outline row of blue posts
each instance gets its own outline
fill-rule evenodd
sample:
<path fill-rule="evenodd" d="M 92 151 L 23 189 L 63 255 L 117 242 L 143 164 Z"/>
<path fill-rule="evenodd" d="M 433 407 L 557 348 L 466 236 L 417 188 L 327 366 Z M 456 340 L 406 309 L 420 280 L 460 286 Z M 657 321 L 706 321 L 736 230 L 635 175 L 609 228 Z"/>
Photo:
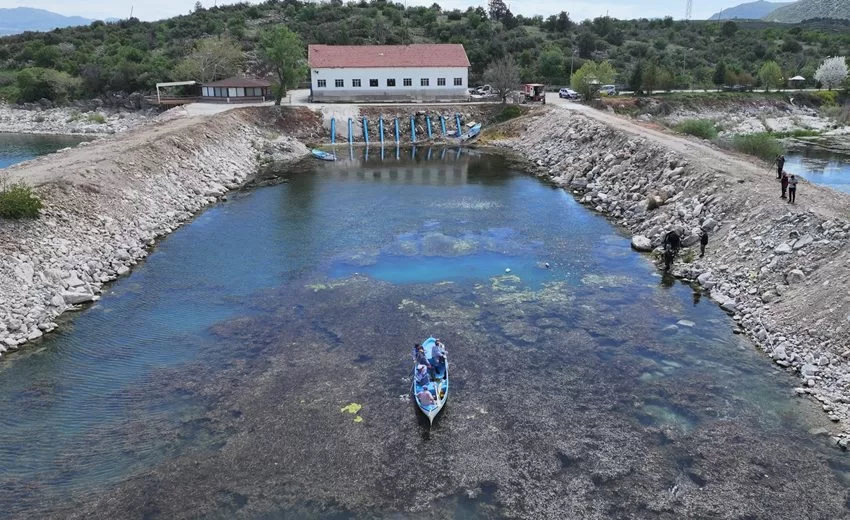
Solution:
<path fill-rule="evenodd" d="M 362 126 L 365 143 L 369 145 L 368 124 L 367 117 L 363 117 L 362 122 Z M 348 117 L 348 143 L 353 145 L 353 119 Z M 332 117 L 330 130 L 331 134 L 331 145 L 335 144 L 336 130 L 336 120 Z M 384 143 L 384 121 L 382 115 L 379 119 L 379 131 L 380 141 L 383 146 Z M 426 126 L 428 139 L 432 139 L 433 135 L 430 115 L 426 115 Z M 395 139 L 397 145 L 400 141 L 399 120 L 395 117 L 394 121 Z M 411 116 L 411 137 L 412 143 L 416 143 L 415 116 Z M 447 130 L 445 117 L 440 114 L 440 124 L 443 137 L 447 135 Z M 457 133 L 458 137 L 463 133 L 459 114 L 455 114 Z"/>

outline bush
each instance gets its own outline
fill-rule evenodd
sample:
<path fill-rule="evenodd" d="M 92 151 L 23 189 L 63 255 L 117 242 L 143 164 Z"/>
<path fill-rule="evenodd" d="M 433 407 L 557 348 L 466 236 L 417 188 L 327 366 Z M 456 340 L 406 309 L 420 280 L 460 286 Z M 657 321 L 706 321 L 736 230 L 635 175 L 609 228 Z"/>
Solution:
<path fill-rule="evenodd" d="M 769 133 L 758 133 L 756 134 L 736 135 L 732 138 L 731 145 L 734 150 L 761 158 L 768 161 L 773 161 L 778 156 L 784 153 L 784 147 L 778 139 Z"/>
<path fill-rule="evenodd" d="M 33 67 L 21 70 L 17 75 L 17 84 L 20 100 L 26 102 L 34 102 L 44 98 L 48 99 L 56 103 L 63 103 L 78 96 L 81 84 L 81 80 L 66 73 L 51 69 Z"/>
<path fill-rule="evenodd" d="M 22 183 L 17 183 L 2 187 L 4 188 L 0 189 L 0 218 L 14 219 L 29 218 L 38 218 L 42 205 L 40 200 L 30 187 Z"/>
<path fill-rule="evenodd" d="M 522 111 L 520 107 L 515 105 L 509 105 L 504 108 L 494 119 L 495 123 L 500 123 L 518 117 L 522 115 Z"/>
<path fill-rule="evenodd" d="M 714 124 L 711 120 L 701 119 L 690 119 L 680 122 L 676 127 L 677 131 L 695 136 L 704 139 L 712 139 L 717 136 L 718 132 Z"/>
<path fill-rule="evenodd" d="M 106 123 L 106 119 L 104 115 L 100 113 L 96 112 L 91 112 L 86 117 L 86 121 L 97 124 L 102 124 Z"/>
<path fill-rule="evenodd" d="M 812 94 L 820 101 L 822 106 L 836 106 L 838 93 L 837 91 L 817 91 Z"/>

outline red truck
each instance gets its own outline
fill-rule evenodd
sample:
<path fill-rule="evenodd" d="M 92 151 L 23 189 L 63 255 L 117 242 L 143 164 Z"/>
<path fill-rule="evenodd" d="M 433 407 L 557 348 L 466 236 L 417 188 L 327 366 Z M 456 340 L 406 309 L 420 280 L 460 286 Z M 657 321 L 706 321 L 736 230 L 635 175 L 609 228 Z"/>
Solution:
<path fill-rule="evenodd" d="M 544 85 L 542 84 L 523 84 L 521 87 L 521 91 L 524 95 L 526 101 L 543 101 L 545 96 Z"/>

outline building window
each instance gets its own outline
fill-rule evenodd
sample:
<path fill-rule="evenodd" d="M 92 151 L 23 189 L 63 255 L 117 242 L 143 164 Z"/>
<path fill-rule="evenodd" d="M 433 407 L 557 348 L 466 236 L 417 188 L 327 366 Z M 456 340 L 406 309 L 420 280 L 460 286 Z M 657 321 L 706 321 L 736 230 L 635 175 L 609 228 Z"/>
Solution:
<path fill-rule="evenodd" d="M 396 80 L 394 79 L 387 79 L 387 87 L 395 87 L 396 85 Z"/>
<path fill-rule="evenodd" d="M 370 87 L 378 87 L 379 85 L 379 80 L 377 79 L 371 79 L 369 80 L 370 84 Z"/>
<path fill-rule="evenodd" d="M 361 87 L 361 79 L 353 79 L 352 82 L 352 87 Z"/>
<path fill-rule="evenodd" d="M 457 77 L 459 78 L 454 78 L 454 86 L 463 86 L 463 78 L 461 78 Z"/>
<path fill-rule="evenodd" d="M 420 81 L 420 85 L 424 87 L 430 86 L 429 85 L 429 78 L 421 78 Z"/>
<path fill-rule="evenodd" d="M 340 88 L 344 87 L 344 80 L 342 79 L 336 79 L 335 82 L 335 86 L 336 88 Z"/>
<path fill-rule="evenodd" d="M 320 88 L 325 88 L 326 86 L 326 80 L 322 79 L 321 79 L 317 81 L 317 87 Z"/>
<path fill-rule="evenodd" d="M 403 86 L 408 87 L 412 86 L 412 79 L 410 78 L 404 78 L 403 81 Z"/>
<path fill-rule="evenodd" d="M 446 84 L 446 79 L 444 78 L 437 78 L 437 86 L 445 86 Z"/>

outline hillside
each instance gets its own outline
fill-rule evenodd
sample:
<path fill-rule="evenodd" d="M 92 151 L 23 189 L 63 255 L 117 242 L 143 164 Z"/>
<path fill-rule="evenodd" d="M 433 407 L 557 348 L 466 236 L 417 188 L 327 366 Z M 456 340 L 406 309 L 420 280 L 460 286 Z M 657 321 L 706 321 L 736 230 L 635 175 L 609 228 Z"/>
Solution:
<path fill-rule="evenodd" d="M 796 23 L 805 20 L 820 18 L 845 19 L 850 19 L 850 0 L 801 0 L 790 5 L 777 9 L 765 17 L 766 20 L 785 23 Z"/>
<path fill-rule="evenodd" d="M 763 18 L 780 7 L 790 5 L 790 2 L 778 3 L 780 2 L 770 2 L 762 0 L 741 4 L 724 10 L 711 16 L 708 20 L 718 20 L 741 19 L 757 20 Z"/>
<path fill-rule="evenodd" d="M 605 17 L 574 23 L 564 11 L 547 17 L 514 16 L 505 3 L 502 10 L 490 12 L 481 7 L 445 11 L 437 5 L 409 7 L 384 0 L 316 3 L 287 0 L 254 4 L 242 3 L 197 10 L 193 13 L 155 22 L 142 22 L 134 18 L 114 23 L 95 22 L 86 26 L 59 29 L 48 33 L 28 33 L 0 38 L 0 101 L 37 101 L 43 97 L 56 101 L 97 96 L 109 92 L 150 92 L 156 82 L 193 79 L 180 74 L 181 64 L 201 39 L 226 37 L 247 54 L 246 72 L 261 75 L 265 74 L 257 54 L 261 32 L 282 23 L 298 34 L 304 44 L 355 44 L 463 43 L 471 62 L 470 82 L 479 83 L 488 64 L 507 54 L 517 62 L 522 82 L 539 82 L 552 86 L 567 85 L 571 69 L 578 70 L 586 60 L 609 60 L 617 72 L 616 82 L 627 86 L 635 77 L 635 70 L 654 63 L 657 75 L 653 90 L 692 87 L 712 87 L 715 70 L 721 58 L 727 71 L 721 81 L 727 84 L 753 84 L 764 61 L 775 60 L 789 77 L 801 74 L 809 79 L 825 56 L 834 55 L 850 46 L 850 22 L 835 20 L 809 22 L 792 26 L 762 21 L 676 21 L 671 18 L 659 19 L 621 20 Z"/>
<path fill-rule="evenodd" d="M 90 24 L 93 20 L 76 16 L 66 16 L 40 9 L 21 7 L 15 8 L 0 8 L 0 35 L 7 35 L 21 33 L 27 31 L 49 31 L 56 28 L 85 25 Z"/>

